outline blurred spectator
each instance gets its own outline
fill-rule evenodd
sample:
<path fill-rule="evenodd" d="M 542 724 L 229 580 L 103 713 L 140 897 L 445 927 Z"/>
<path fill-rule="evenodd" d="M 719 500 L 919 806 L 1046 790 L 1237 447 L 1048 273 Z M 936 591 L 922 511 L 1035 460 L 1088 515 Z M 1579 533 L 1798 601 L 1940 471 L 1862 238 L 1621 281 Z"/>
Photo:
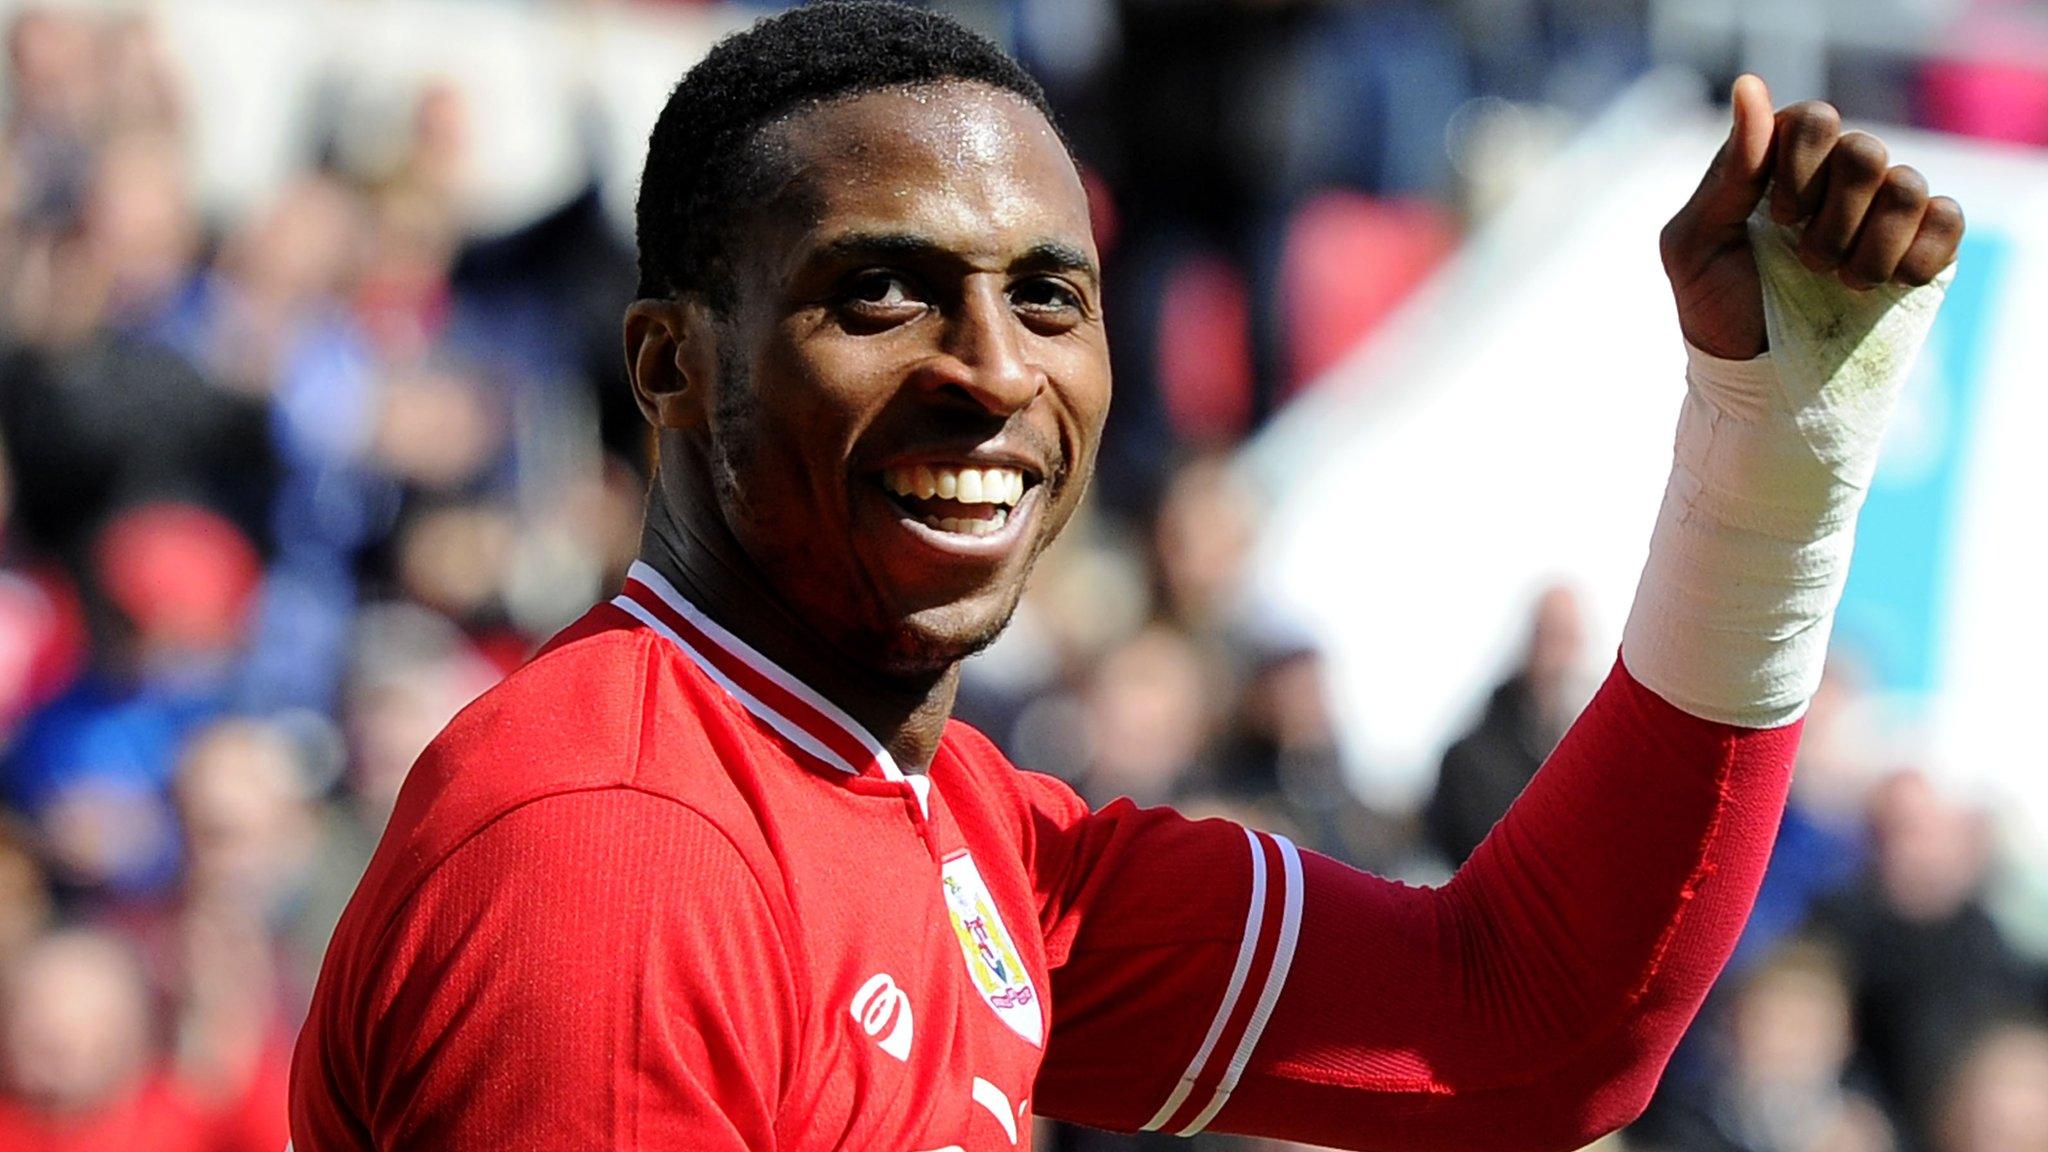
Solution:
<path fill-rule="evenodd" d="M 1209 452 L 1190 457 L 1170 474 L 1152 522 L 1152 543 L 1159 609 L 1166 617 L 1191 634 L 1217 643 L 1226 640 L 1229 629 L 1241 623 L 1244 569 L 1257 529 L 1257 506 L 1250 485 L 1223 453 Z"/>
<path fill-rule="evenodd" d="M 153 1063 L 149 992 L 142 970 L 125 944 L 105 932 L 73 929 L 43 937 L 8 964 L 0 1000 L 4 1096 L 0 1098 L 0 1150 L 7 1152 L 188 1152 L 209 1148 L 206 1124 Z"/>
<path fill-rule="evenodd" d="M 504 439 L 482 381 L 476 375 L 451 366 L 434 368 L 421 366 L 394 372 L 385 382 L 370 451 L 380 470 L 412 489 L 443 496 L 455 495 L 474 485 L 496 458 Z"/>
<path fill-rule="evenodd" d="M 4 756 L 22 722 L 61 693 L 78 676 L 90 646 L 83 611 L 69 578 L 60 567 L 44 562 L 21 562 L 13 535 L 13 477 L 4 439 L 0 439 L 0 756 Z"/>
<path fill-rule="evenodd" d="M 1843 658 L 1830 659 L 1817 694 L 1808 708 L 1788 802 L 1758 898 L 1730 966 L 1738 970 L 1808 923 L 1814 904 L 1857 879 L 1866 855 L 1864 816 L 1874 778 L 1866 736 L 1871 722 L 1869 708 Z"/>
<path fill-rule="evenodd" d="M 1107 654 L 1089 678 L 1085 696 L 1087 758 L 1076 787 L 1096 805 L 1124 795 L 1141 804 L 1166 804 L 1198 781 L 1207 744 L 1218 729 L 1216 670 L 1206 663 L 1199 649 L 1173 629 L 1154 624 Z"/>
<path fill-rule="evenodd" d="M 464 186 L 470 157 L 469 109 L 461 89 L 448 81 L 435 81 L 424 86 L 415 101 L 409 146 L 391 183 L 409 187 L 451 211 L 459 207 L 466 190 Z"/>
<path fill-rule="evenodd" d="M 1901 772 L 1886 780 L 1873 795 L 1870 813 L 1871 863 L 1865 882 L 1819 904 L 1814 921 L 1848 958 L 1861 1042 L 1877 1083 L 1900 1114 L 1908 1147 L 1932 1146 L 1941 1078 L 1970 1037 L 1991 1021 L 2031 1007 L 2036 991 L 2032 975 L 1999 933 L 1982 901 L 1991 848 L 1987 814 L 1949 799 L 1920 773 Z"/>
<path fill-rule="evenodd" d="M 1225 763 L 1219 784 L 1233 791 L 1257 793 L 1300 791 L 1304 796 L 1320 792 L 1326 779 L 1341 770 L 1337 763 L 1337 738 L 1330 714 L 1324 661 L 1312 638 L 1277 624 L 1254 642 L 1250 671 L 1237 695 L 1237 707 L 1225 736 Z"/>
<path fill-rule="evenodd" d="M 1174 419 L 1177 389 L 1190 387 L 1188 374 L 1168 372 L 1169 358 L 1188 340 L 1214 350 L 1195 367 L 1231 358 L 1244 365 L 1235 381 L 1203 371 L 1193 376 L 1204 390 L 1235 388 L 1243 399 L 1233 406 L 1205 397 L 1201 411 L 1237 413 L 1237 420 L 1203 421 L 1201 430 L 1235 436 L 1269 418 L 1285 393 L 1293 357 L 1286 346 L 1282 268 L 1289 220 L 1305 193 L 1334 185 L 1382 194 L 1444 193 L 1449 184 L 1443 127 L 1469 93 L 1467 48 L 1441 6 L 1402 0 L 1372 4 L 1123 1 L 1114 8 L 1121 58 L 1104 62 L 1100 90 L 1078 89 L 1083 106 L 1100 93 L 1091 128 L 1107 137 L 1095 146 L 1082 136 L 1083 157 L 1098 158 L 1117 202 L 1118 251 L 1108 265 L 1108 309 L 1123 322 L 1113 353 L 1121 390 L 1102 456 L 1106 494 L 1119 507 L 1138 507 L 1155 489 L 1174 436 L 1196 430 Z M 1222 299 L 1214 323 L 1171 331 L 1189 300 L 1203 306 Z"/>
<path fill-rule="evenodd" d="M 317 374 L 330 386 L 348 388 L 353 382 L 330 379 L 339 366 L 330 361 L 359 355 L 355 333 L 339 310 L 339 297 L 353 275 L 366 228 L 362 207 L 348 190 L 330 177 L 307 175 L 288 184 L 271 204 L 254 214 L 225 238 L 203 295 L 184 318 L 190 329 L 174 334 L 178 348 L 225 386 L 255 395 L 291 388 L 301 375 Z"/>
<path fill-rule="evenodd" d="M 495 681 L 498 671 L 482 658 L 453 624 L 427 609 L 410 603 L 365 605 L 357 618 L 340 726 L 343 748 L 342 788 L 322 821 L 319 858 L 311 865 L 303 924 L 308 938 L 323 941 L 338 920 L 374 849 L 413 762 L 456 712 Z"/>
<path fill-rule="evenodd" d="M 446 326 L 453 306 L 448 280 L 460 239 L 449 206 L 428 189 L 402 184 L 387 189 L 373 200 L 367 255 L 356 284 L 354 303 L 355 314 L 382 363 L 407 366 L 427 355 Z"/>
<path fill-rule="evenodd" d="M 164 135 L 130 130 L 109 141 L 100 152 L 96 177 L 84 209 L 82 246 L 68 254 L 93 281 L 86 290 L 96 293 L 83 317 L 61 319 L 67 325 L 102 313 L 115 327 L 146 331 L 163 322 L 197 273 L 202 239 L 178 141 Z"/>
<path fill-rule="evenodd" d="M 290 736 L 276 725 L 249 719 L 226 719 L 201 730 L 187 741 L 173 790 L 184 841 L 183 898 L 189 905 L 225 909 L 284 936 L 301 906 L 318 839 L 307 774 Z M 318 952 L 299 958 L 317 962 Z"/>
<path fill-rule="evenodd" d="M 54 911 L 33 830 L 10 814 L 0 811 L 0 969 L 4 967 L 16 953 L 41 934 L 51 921 Z"/>
<path fill-rule="evenodd" d="M 233 659 L 259 572 L 255 551 L 230 523 L 200 509 L 177 505 L 154 505 L 130 510 L 111 523 L 94 546 L 96 584 L 110 607 L 100 663 L 87 677 L 37 715 L 6 762 L 6 795 L 42 825 L 62 884 L 82 895 L 128 899 L 160 892 L 176 872 L 178 843 L 166 793 L 182 739 L 228 703 L 235 667 Z"/>
<path fill-rule="evenodd" d="M 1854 1040 L 1851 995 L 1839 960 L 1825 947 L 1797 941 L 1785 945 L 1745 975 L 1725 1009 L 1725 1072 L 1700 1096 L 1664 1094 L 1658 1111 L 1637 1132 L 1657 1152 L 1892 1152 L 1897 1146 L 1879 1104 L 1850 1085 Z"/>
<path fill-rule="evenodd" d="M 286 1110 L 291 1049 L 306 997 L 295 997 L 287 1010 L 268 926 L 227 901 L 208 898 L 204 893 L 190 896 L 172 925 L 168 964 L 172 1017 L 172 1041 L 168 1066 L 184 1102 L 204 1120 L 214 1152 L 273 1152 L 289 1138 Z"/>
<path fill-rule="evenodd" d="M 226 520 L 202 509 L 170 503 L 128 509 L 109 524 L 96 545 L 98 586 L 125 629 L 125 658 L 134 672 L 144 676 L 160 673 L 181 677 L 203 675 L 229 660 L 241 641 L 250 604 L 260 577 L 260 560 L 253 546 Z"/>
<path fill-rule="evenodd" d="M 2001 1024 L 1986 1030 L 1965 1050 L 1943 1095 L 1938 1114 L 1934 1152 L 2048 1152 L 2048 1028 L 2033 1022 Z"/>
<path fill-rule="evenodd" d="M 7 30 L 5 147 L 9 155 L 9 208 L 26 232 L 43 233 L 68 217 L 83 198 L 92 165 L 92 148 L 100 100 L 91 24 L 73 14 L 31 9 L 18 17 Z"/>
<path fill-rule="evenodd" d="M 268 454 L 262 405 L 218 387 L 175 350 L 202 287 L 200 229 L 175 138 L 132 130 L 106 141 L 93 156 L 90 179 L 73 210 L 45 231 L 24 227 L 4 297 L 4 328 L 20 345 L 0 352 L 0 428 L 5 428 L 16 476 L 20 526 L 31 541 L 60 553 L 74 552 L 114 508 L 147 499 L 199 499 L 235 517 L 246 532 L 261 533 Z"/>
<path fill-rule="evenodd" d="M 1281 820 L 1296 827 L 1299 840 L 1356 866 L 1397 874 L 1409 871 L 1417 836 L 1412 820 L 1365 805 L 1349 785 L 1330 704 L 1327 664 L 1313 639 L 1292 625 L 1273 618 L 1252 629 L 1245 643 L 1250 660 L 1233 712 L 1217 740 L 1213 786 L 1235 801 L 1261 804 L 1249 822 L 1268 829 Z"/>
<path fill-rule="evenodd" d="M 170 135 L 182 134 L 184 119 L 184 100 L 177 68 L 153 21 L 140 14 L 117 14 L 110 17 L 101 35 L 97 63 L 104 100 L 103 115 L 112 132 L 134 131 Z"/>
<path fill-rule="evenodd" d="M 1085 756 L 1085 724 L 1074 683 L 1112 647 L 1142 627 L 1151 612 L 1150 571 L 1131 542 L 1105 530 L 1105 522 L 1085 503 L 1076 519 L 1040 560 L 1008 627 L 990 648 L 965 663 L 955 715 L 987 732 L 1021 764 L 1071 781 L 1078 778 Z"/>
<path fill-rule="evenodd" d="M 609 590 L 622 586 L 627 570 L 638 555 L 645 483 L 637 472 L 616 458 L 607 457 L 597 474 L 572 478 L 537 507 L 516 540 L 501 592 L 510 622 L 526 637 L 547 636 L 572 622 Z"/>
<path fill-rule="evenodd" d="M 1477 724 L 1450 747 L 1441 764 L 1437 786 L 1425 812 L 1426 826 L 1436 848 L 1451 865 L 1462 864 L 1527 785 L 1591 694 L 1583 677 L 1584 627 L 1576 594 L 1563 587 L 1548 589 L 1538 598 L 1524 655 L 1516 671 L 1494 689 Z"/>
<path fill-rule="evenodd" d="M 199 503 L 231 515 L 242 531 L 255 537 L 264 531 L 270 455 L 263 405 L 214 386 L 174 352 L 160 343 L 108 331 L 72 348 L 48 350 L 26 347 L 0 353 L 0 418 L 14 470 L 16 526 L 23 542 L 82 567 L 92 534 L 123 506 L 166 499 Z"/>
<path fill-rule="evenodd" d="M 184 842 L 184 871 L 177 911 L 167 927 L 166 957 L 173 1008 L 173 1062 L 182 1092 L 209 1117 L 219 1152 L 272 1152 L 288 1139 L 284 1116 L 290 1049 L 310 988 L 303 981 L 316 970 L 330 925 L 310 915 L 311 872 L 321 845 L 301 755 L 289 735 L 275 724 L 231 718 L 204 728 L 188 741 L 174 789 Z"/>
<path fill-rule="evenodd" d="M 348 748 L 348 794 L 364 806 L 366 819 L 378 833 L 413 762 L 457 711 L 496 681 L 496 671 L 479 657 L 462 633 L 444 618 L 416 604 L 398 603 L 368 606 L 360 613 L 342 725 Z"/>

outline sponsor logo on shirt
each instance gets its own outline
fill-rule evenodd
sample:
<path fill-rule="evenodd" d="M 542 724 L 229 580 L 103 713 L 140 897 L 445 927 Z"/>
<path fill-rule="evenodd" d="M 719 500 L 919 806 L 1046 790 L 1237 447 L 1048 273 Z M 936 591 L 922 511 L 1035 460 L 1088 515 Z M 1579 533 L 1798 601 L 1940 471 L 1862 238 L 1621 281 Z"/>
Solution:
<path fill-rule="evenodd" d="M 877 973 L 869 978 L 854 995 L 851 1004 L 851 1016 L 883 1052 L 901 1061 L 907 1061 L 913 1038 L 913 1016 L 908 996 L 887 973 Z"/>
<path fill-rule="evenodd" d="M 1036 990 L 971 856 L 963 851 L 943 862 L 942 885 L 948 913 L 973 985 L 987 1003 L 1012 1030 L 1036 1047 L 1042 1043 L 1043 1022 Z"/>

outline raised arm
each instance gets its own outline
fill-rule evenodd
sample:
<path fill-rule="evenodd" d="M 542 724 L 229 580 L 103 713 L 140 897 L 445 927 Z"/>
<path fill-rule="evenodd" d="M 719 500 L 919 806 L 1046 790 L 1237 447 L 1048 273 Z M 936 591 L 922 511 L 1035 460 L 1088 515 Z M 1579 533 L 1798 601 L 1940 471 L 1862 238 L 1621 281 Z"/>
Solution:
<path fill-rule="evenodd" d="M 1664 233 L 1664 250 L 1692 357 L 1674 468 L 1618 666 L 1544 768 L 1459 874 L 1440 890 L 1395 885 L 1260 835 L 1238 837 L 1115 806 L 1055 836 L 1062 898 L 1052 909 L 1058 1019 L 1039 1091 L 1042 1109 L 1099 1124 L 1188 1132 L 1208 1127 L 1359 1149 L 1574 1149 L 1635 1117 L 1737 940 L 1767 860 L 1784 800 L 1804 706 L 1815 686 L 1877 437 L 1931 315 L 1961 232 L 1960 215 L 1866 136 L 1842 135 L 1831 108 L 1809 104 L 1772 116 L 1762 84 L 1749 77 L 1737 86 L 1734 130 L 1694 197 Z M 1227 891 L 1242 920 L 1190 896 L 1187 912 L 1161 912 L 1159 892 Z M 1781 221 L 1751 217 L 1768 192 Z"/>

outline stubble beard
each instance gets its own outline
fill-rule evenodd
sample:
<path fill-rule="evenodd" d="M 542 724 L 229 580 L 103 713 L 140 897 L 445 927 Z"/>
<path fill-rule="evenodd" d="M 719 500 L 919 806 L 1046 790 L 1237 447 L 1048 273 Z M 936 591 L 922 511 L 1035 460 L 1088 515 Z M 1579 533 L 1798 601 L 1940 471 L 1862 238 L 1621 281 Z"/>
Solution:
<path fill-rule="evenodd" d="M 1021 592 L 991 621 L 966 636 L 940 636 L 918 626 L 913 619 L 901 621 L 882 642 L 880 650 L 883 655 L 876 669 L 897 679 L 922 680 L 942 675 L 957 664 L 991 646 L 1009 626 L 1021 601 Z"/>

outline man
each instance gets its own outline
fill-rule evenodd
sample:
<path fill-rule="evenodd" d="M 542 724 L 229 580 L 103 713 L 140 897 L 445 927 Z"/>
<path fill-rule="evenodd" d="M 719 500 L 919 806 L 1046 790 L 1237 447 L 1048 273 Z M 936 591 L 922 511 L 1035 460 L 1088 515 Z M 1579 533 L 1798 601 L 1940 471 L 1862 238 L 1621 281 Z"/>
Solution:
<path fill-rule="evenodd" d="M 123 941 L 101 930 L 70 928 L 47 933 L 6 956 L 0 971 L 0 1148 L 13 1152 L 98 1152 L 144 1148 L 157 1152 L 184 1152 L 229 1147 L 196 1096 L 157 1059 L 152 1040 L 150 987 L 142 967 Z"/>
<path fill-rule="evenodd" d="M 638 212 L 643 284 L 624 322 L 629 372 L 661 446 L 642 558 L 626 588 L 451 724 L 417 765 L 329 954 L 295 1066 L 292 1125 L 298 1149 L 1009 1149 L 1026 1145 L 1034 1114 L 1126 1129 L 1243 1131 L 1352 1147 L 1569 1148 L 1634 1116 L 1734 940 L 1763 866 L 1844 563 L 1866 427 L 1818 399 L 1793 411 L 1772 392 L 1760 274 L 1744 223 L 1775 173 L 1774 206 L 1801 225 L 1815 263 L 1870 284 L 1927 281 L 1951 261 L 1961 217 L 1820 105 L 1771 116 L 1760 82 L 1739 85 L 1732 137 L 1664 242 L 1694 363 L 1682 458 L 1620 665 L 1525 797 L 1445 889 L 1408 890 L 1297 850 L 1282 837 L 1117 802 L 1092 813 L 1058 782 L 1014 769 L 976 732 L 947 720 L 961 660 L 999 633 L 1033 561 L 1080 501 L 1109 394 L 1100 292 L 1083 188 L 1035 84 L 997 50 L 944 20 L 889 4 L 799 8 L 724 42 L 682 80 L 653 133 Z M 1827 451 L 1801 449 L 1800 415 L 1819 420 Z"/>
<path fill-rule="evenodd" d="M 1444 752 L 1435 789 L 1423 812 L 1424 825 L 1435 848 L 1454 866 L 1464 863 L 1523 790 L 1575 718 L 1591 685 L 1579 684 L 1584 641 L 1580 609 L 1575 594 L 1566 586 L 1548 588 L 1538 599 L 1522 659 L 1511 675 L 1492 689 L 1479 719 Z"/>

